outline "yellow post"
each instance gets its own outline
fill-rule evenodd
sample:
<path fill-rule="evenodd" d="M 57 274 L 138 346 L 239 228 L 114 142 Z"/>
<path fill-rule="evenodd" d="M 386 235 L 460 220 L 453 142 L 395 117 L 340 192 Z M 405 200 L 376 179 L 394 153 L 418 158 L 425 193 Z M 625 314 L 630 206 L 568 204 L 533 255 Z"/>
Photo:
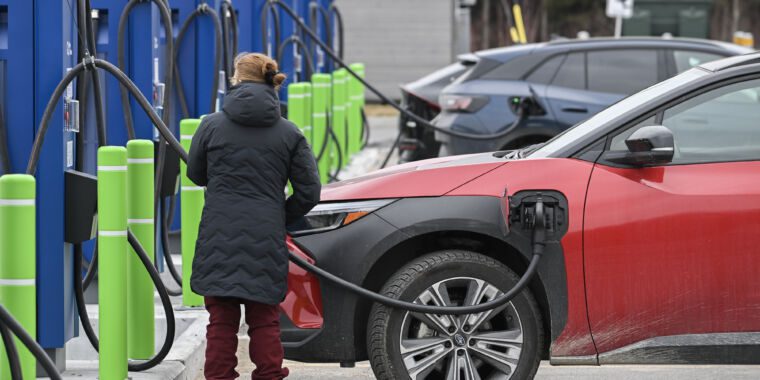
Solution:
<path fill-rule="evenodd" d="M 522 17 L 521 8 L 519 4 L 515 4 L 513 7 L 513 11 L 515 22 L 519 36 L 520 42 L 524 44 L 527 42 L 526 34 Z"/>

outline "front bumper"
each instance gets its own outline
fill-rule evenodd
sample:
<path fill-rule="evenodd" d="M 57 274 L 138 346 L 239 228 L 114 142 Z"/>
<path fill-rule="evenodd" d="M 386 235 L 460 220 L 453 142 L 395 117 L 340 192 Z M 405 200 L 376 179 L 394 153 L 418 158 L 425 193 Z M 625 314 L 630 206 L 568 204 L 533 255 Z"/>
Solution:
<path fill-rule="evenodd" d="M 324 323 L 321 328 L 307 329 L 298 328 L 285 314 L 281 319 L 281 336 L 287 359 L 309 362 L 352 362 L 366 359 L 364 340 L 366 325 L 357 326 L 356 321 L 366 320 L 367 316 L 355 313 L 359 299 L 354 295 L 326 281 L 320 281 Z M 379 256 L 403 240 L 405 235 L 393 226 L 374 214 L 369 214 L 359 221 L 333 231 L 293 238 L 299 248 L 315 259 L 320 267 L 349 281 L 359 284 L 363 281 L 362 274 L 369 271 L 369 267 L 373 261 L 367 258 Z"/>
<path fill-rule="evenodd" d="M 502 241 L 522 256 L 525 263 L 531 257 L 531 235 L 519 229 L 507 231 L 504 224 L 503 199 L 499 196 L 452 196 L 403 198 L 368 215 L 355 222 L 332 231 L 294 238 L 300 249 L 315 259 L 319 267 L 348 281 L 378 292 L 395 271 L 417 255 L 454 246 L 470 249 L 488 249 L 497 241 Z M 285 320 L 282 326 L 282 338 L 287 358 L 307 362 L 353 362 L 367 359 L 366 346 L 367 323 L 372 303 L 326 281 L 320 281 L 319 285 L 322 302 L 323 322 L 320 328 L 300 329 Z M 550 315 L 551 337 L 555 338 L 564 327 L 567 317 L 567 285 L 563 251 L 559 242 L 552 242 L 547 247 L 533 286 L 540 286 L 539 298 L 545 298 Z M 480 235 L 476 242 L 468 239 L 465 245 L 457 245 L 452 237 Z M 437 235 L 450 240 L 428 241 L 424 237 Z M 372 270 L 382 257 L 384 265 L 382 270 Z"/>

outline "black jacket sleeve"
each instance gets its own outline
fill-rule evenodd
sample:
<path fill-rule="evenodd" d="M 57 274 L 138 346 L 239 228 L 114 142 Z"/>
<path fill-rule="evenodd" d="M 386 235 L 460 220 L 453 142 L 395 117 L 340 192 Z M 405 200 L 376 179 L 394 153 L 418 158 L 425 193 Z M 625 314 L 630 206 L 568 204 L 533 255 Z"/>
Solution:
<path fill-rule="evenodd" d="M 207 169 L 207 158 L 206 154 L 207 150 L 206 137 L 208 133 L 208 124 L 203 120 L 194 135 L 191 144 L 190 151 L 188 152 L 187 173 L 187 177 L 197 185 L 200 186 L 207 186 L 208 182 Z"/>
<path fill-rule="evenodd" d="M 321 184 L 316 161 L 308 144 L 303 135 L 299 134 L 299 140 L 291 156 L 291 161 L 289 179 L 293 189 L 293 194 L 286 200 L 286 224 L 290 224 L 299 219 L 309 212 L 320 201 Z"/>

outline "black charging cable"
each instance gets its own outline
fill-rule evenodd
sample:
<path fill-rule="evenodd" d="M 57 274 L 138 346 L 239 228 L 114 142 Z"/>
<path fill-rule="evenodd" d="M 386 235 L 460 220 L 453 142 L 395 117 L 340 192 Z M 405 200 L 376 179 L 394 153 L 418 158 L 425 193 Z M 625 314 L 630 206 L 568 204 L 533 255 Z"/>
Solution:
<path fill-rule="evenodd" d="M 284 49 L 288 46 L 292 44 L 296 45 L 301 54 L 306 60 L 306 67 L 308 70 L 304 76 L 308 81 L 312 75 L 315 71 L 315 67 L 312 58 L 306 45 L 301 38 L 294 34 L 285 39 L 279 46 L 277 50 L 276 60 L 281 63 L 284 53 Z"/>
<path fill-rule="evenodd" d="M 99 68 L 103 69 L 118 80 L 136 100 L 171 148 L 177 151 L 183 161 L 187 162 L 187 153 L 169 129 L 134 83 L 128 78 L 126 74 L 108 61 L 95 58 L 90 58 L 74 66 L 64 76 L 55 89 L 44 110 L 32 148 L 25 174 L 34 175 L 36 171 L 41 151 L 49 125 L 58 102 L 69 84 L 87 68 Z M 165 341 L 158 353 L 151 360 L 129 363 L 129 371 L 143 371 L 156 366 L 164 359 L 173 345 L 176 321 L 174 320 L 173 311 L 168 292 L 152 262 L 130 230 L 128 240 L 146 268 L 158 292 L 165 310 L 167 319 L 167 333 Z M 75 283 L 78 308 L 83 325 L 87 325 L 90 320 L 86 316 L 86 308 L 83 301 L 83 286 L 79 286 Z M 84 329 L 91 343 L 97 350 L 96 337 L 91 325 Z M 52 370 L 45 368 L 54 379 L 57 373 L 54 364 Z M 77 256 L 78 261 L 81 266 L 81 256 Z M 12 329 L 17 336 L 21 337 L 17 331 Z"/>
<path fill-rule="evenodd" d="M 78 20 L 76 25 L 80 32 L 80 53 L 79 57 L 80 61 L 88 60 L 97 56 L 95 34 L 95 25 L 93 21 L 90 0 L 78 0 L 78 10 L 77 14 Z M 82 75 L 78 83 L 77 97 L 80 101 L 80 132 L 76 134 L 77 140 L 77 152 L 75 164 L 75 169 L 81 172 L 84 168 L 83 162 L 84 152 L 84 137 L 87 127 L 85 122 L 87 111 L 89 88 L 86 75 Z M 96 125 L 98 146 L 107 145 L 107 129 L 100 82 L 100 76 L 97 69 L 88 70 L 91 75 L 96 116 Z M 83 289 L 87 289 L 97 271 L 97 238 L 95 247 L 85 275 Z M 76 256 L 78 250 L 81 257 L 83 248 L 81 243 L 77 243 L 72 246 Z M 75 261 L 76 267 L 83 268 L 83 261 Z"/>
<path fill-rule="evenodd" d="M 362 128 L 361 133 L 363 138 L 362 149 L 363 149 L 369 144 L 371 127 L 370 129 L 369 121 L 364 108 L 361 108 L 360 110 L 362 122 Z"/>
<path fill-rule="evenodd" d="M 337 44 L 338 50 L 337 55 L 340 60 L 339 62 L 343 67 L 347 66 L 341 62 L 344 57 L 344 26 L 342 14 L 337 6 L 333 1 L 328 7 L 328 12 L 331 21 L 330 26 L 331 29 L 335 28 L 337 33 Z M 333 18 L 335 20 L 335 24 L 331 23 Z M 334 56 L 332 60 L 335 60 Z M 293 15 L 291 13 L 291 18 Z"/>
<path fill-rule="evenodd" d="M 160 208 L 161 218 L 163 224 L 161 230 L 160 242 L 164 255 L 167 266 L 171 276 L 180 287 L 180 290 L 173 290 L 167 288 L 170 295 L 175 296 L 182 295 L 182 277 L 177 271 L 172 258 L 171 255 L 169 240 L 169 228 L 172 212 L 167 213 L 166 210 L 165 203 L 163 203 Z M 172 209 L 176 198 L 171 196 L 170 206 Z"/>
<path fill-rule="evenodd" d="M 0 333 L 8 362 L 10 375 L 12 380 L 23 380 L 19 354 L 13 339 L 13 335 L 5 324 L 0 323 Z"/>
<path fill-rule="evenodd" d="M 526 99 L 522 99 L 521 103 L 517 109 L 517 114 L 515 119 L 512 124 L 505 129 L 502 133 L 505 135 L 511 133 L 515 129 L 522 124 L 522 123 L 526 118 L 528 113 L 527 108 L 529 104 Z M 403 130 L 399 130 L 399 131 L 394 142 L 386 156 L 380 168 L 385 168 L 391 158 L 393 153 L 398 146 L 403 135 Z"/>
<path fill-rule="evenodd" d="M 170 96 L 172 85 L 173 63 L 173 33 L 172 28 L 171 13 L 166 4 L 163 0 L 148 0 L 153 2 L 158 7 L 166 38 L 164 81 L 165 89 L 163 102 L 164 108 L 163 116 L 164 124 L 168 124 L 170 116 Z M 137 5 L 146 1 L 144 0 L 130 0 L 125 6 L 120 16 L 119 20 L 117 38 L 117 65 L 121 72 L 125 71 L 125 31 L 131 11 Z M 130 104 L 128 91 L 122 86 L 120 86 L 121 101 L 123 110 L 125 125 L 127 129 L 128 139 L 134 139 L 135 135 L 134 126 Z"/>
<path fill-rule="evenodd" d="M 225 72 L 227 87 L 231 86 L 231 79 L 234 69 L 234 60 L 237 55 L 239 32 L 237 12 L 232 5 L 230 0 L 223 0 L 220 5 L 220 11 L 222 20 L 223 40 L 223 53 Z"/>
<path fill-rule="evenodd" d="M 337 153 L 338 163 L 336 167 L 336 171 L 329 175 L 331 181 L 339 181 L 338 177 L 342 169 L 343 165 L 343 158 L 342 147 L 334 130 L 331 125 L 329 129 L 330 136 L 333 141 L 335 145 L 335 149 Z"/>
<path fill-rule="evenodd" d="M 544 205 L 543 200 L 539 197 L 536 202 L 535 211 L 535 221 L 532 227 L 533 233 L 532 240 L 533 248 L 532 257 L 527 269 L 515 285 L 504 294 L 490 301 L 481 304 L 470 306 L 464 306 L 446 307 L 425 305 L 399 300 L 368 290 L 313 265 L 293 252 L 289 252 L 289 257 L 291 261 L 300 267 L 353 293 L 389 307 L 395 308 L 418 313 L 444 315 L 454 315 L 475 314 L 498 308 L 508 303 L 526 287 L 535 275 L 546 244 L 546 229 Z"/>
<path fill-rule="evenodd" d="M 62 376 L 58 372 L 57 368 L 53 362 L 47 355 L 44 350 L 36 341 L 8 311 L 5 307 L 0 304 L 0 325 L 9 330 L 20 340 L 35 357 L 40 365 L 52 380 L 62 380 Z"/>
<path fill-rule="evenodd" d="M 269 55 L 273 55 L 275 52 L 270 50 L 270 46 L 275 50 L 281 40 L 280 35 L 280 17 L 275 6 L 268 1 L 264 5 L 261 12 L 261 21 L 260 19 L 262 42 L 262 50 Z M 269 30 L 269 16 L 271 15 L 273 22 L 273 41 L 270 41 Z"/>
<path fill-rule="evenodd" d="M 385 95 L 350 68 L 341 58 L 339 54 L 337 54 L 329 47 L 301 20 L 293 9 L 280 0 L 268 0 L 267 7 L 279 6 L 284 12 L 288 14 L 295 24 L 312 39 L 330 56 L 333 61 L 337 63 L 373 93 L 380 98 L 383 103 L 391 106 L 401 113 L 414 121 L 419 125 L 433 130 L 442 134 L 464 139 L 475 140 L 491 140 L 503 137 L 512 132 L 508 128 L 503 131 L 491 134 L 478 134 L 463 132 L 442 128 L 435 125 L 406 109 Z"/>
<path fill-rule="evenodd" d="M 173 308 L 168 291 L 161 280 L 159 274 L 150 258 L 130 229 L 128 232 L 128 242 L 148 273 L 157 290 L 166 316 L 167 328 L 164 342 L 159 351 L 151 359 L 144 361 L 130 361 L 128 365 L 128 371 L 144 371 L 154 367 L 160 363 L 167 356 L 173 345 L 176 327 Z M 77 302 L 77 306 L 85 333 L 89 341 L 95 350 L 99 352 L 99 339 L 95 333 L 88 316 L 83 300 L 80 301 L 79 297 L 82 297 L 81 281 L 75 281 L 75 296 L 78 297 Z M 81 260 L 81 256 L 77 259 Z"/>
<path fill-rule="evenodd" d="M 206 15 L 212 20 L 214 27 L 215 45 L 213 75 L 210 100 L 209 105 L 209 113 L 215 112 L 216 105 L 219 87 L 219 72 L 223 64 L 224 48 L 223 50 L 224 41 L 222 27 L 222 22 L 218 13 L 206 3 L 201 3 L 188 17 L 183 23 L 177 36 L 172 66 L 174 71 L 174 75 L 178 100 L 182 111 L 183 118 L 191 118 L 188 106 L 185 92 L 180 73 L 179 62 L 179 53 L 190 25 L 202 15 Z"/>

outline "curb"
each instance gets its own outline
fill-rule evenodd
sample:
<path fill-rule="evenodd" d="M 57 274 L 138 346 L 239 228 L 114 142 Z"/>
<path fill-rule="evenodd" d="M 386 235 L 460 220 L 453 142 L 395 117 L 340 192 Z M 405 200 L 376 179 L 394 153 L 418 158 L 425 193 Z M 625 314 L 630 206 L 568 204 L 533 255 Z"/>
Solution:
<path fill-rule="evenodd" d="M 168 379 L 183 380 L 196 380 L 201 373 L 204 363 L 206 343 L 205 335 L 208 322 L 207 315 L 199 313 L 198 317 L 178 338 L 175 342 L 175 348 L 170 352 L 165 361 L 168 362 L 175 362 L 181 364 L 182 369 L 179 373 L 172 377 L 168 377 Z"/>

